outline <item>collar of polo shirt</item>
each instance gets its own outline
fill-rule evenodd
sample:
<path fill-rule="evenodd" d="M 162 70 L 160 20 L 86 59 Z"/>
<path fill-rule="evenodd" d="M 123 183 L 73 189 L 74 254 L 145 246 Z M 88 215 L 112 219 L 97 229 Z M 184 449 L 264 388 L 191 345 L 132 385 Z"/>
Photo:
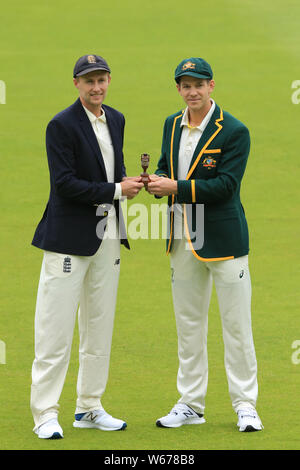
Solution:
<path fill-rule="evenodd" d="M 181 127 L 183 126 L 187 126 L 190 130 L 194 129 L 198 129 L 202 132 L 203 132 L 215 109 L 215 103 L 213 99 L 210 99 L 212 105 L 209 111 L 203 120 L 200 125 L 194 127 L 189 125 L 188 110 L 188 106 L 185 110 L 181 121 Z"/>
<path fill-rule="evenodd" d="M 101 116 L 97 117 L 90 111 L 84 106 L 83 106 L 91 123 L 94 123 L 99 120 L 105 123 L 107 122 L 106 120 L 106 116 L 105 112 L 103 108 L 101 108 L 102 113 Z"/>

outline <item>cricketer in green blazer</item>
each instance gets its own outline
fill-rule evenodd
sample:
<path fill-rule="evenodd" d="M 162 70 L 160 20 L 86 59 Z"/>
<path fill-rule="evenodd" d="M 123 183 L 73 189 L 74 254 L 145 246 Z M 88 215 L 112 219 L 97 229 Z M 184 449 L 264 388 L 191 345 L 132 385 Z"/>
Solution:
<path fill-rule="evenodd" d="M 241 181 L 246 167 L 250 146 L 250 138 L 248 129 L 244 124 L 222 109 L 216 104 L 214 112 L 203 133 L 194 152 L 186 179 L 178 181 L 178 194 L 168 196 L 168 203 L 170 207 L 177 203 L 183 204 L 186 234 L 194 256 L 201 260 L 208 261 L 231 259 L 248 254 L 249 250 L 249 240 L 247 223 L 243 207 L 240 198 Z M 184 110 L 167 117 L 164 127 L 161 155 L 155 175 L 167 177 L 177 181 L 178 158 L 180 138 L 182 132 L 181 121 Z M 196 231 L 196 225 L 195 208 L 196 204 L 204 204 L 204 242 L 202 248 L 198 249 L 190 235 Z M 174 233 L 174 212 L 170 210 L 169 233 L 167 241 L 167 253 L 171 252 Z M 192 211 L 186 210 L 186 204 L 192 205 Z"/>

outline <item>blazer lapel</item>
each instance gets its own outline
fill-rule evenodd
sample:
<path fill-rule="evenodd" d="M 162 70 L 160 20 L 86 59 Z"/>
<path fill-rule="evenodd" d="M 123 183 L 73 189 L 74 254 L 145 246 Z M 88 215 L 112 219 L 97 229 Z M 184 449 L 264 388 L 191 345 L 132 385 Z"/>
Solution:
<path fill-rule="evenodd" d="M 84 110 L 82 105 L 79 99 L 77 101 L 78 105 L 78 109 L 80 124 L 86 136 L 87 140 L 92 148 L 97 159 L 105 176 L 105 177 L 107 181 L 107 176 L 105 167 L 102 154 L 95 134 L 91 124 L 85 111 Z"/>
<path fill-rule="evenodd" d="M 121 146 L 117 145 L 120 141 L 120 132 L 112 115 L 111 114 L 111 110 L 104 105 L 103 106 L 105 112 L 107 123 L 111 137 L 113 147 L 114 151 L 115 163 L 115 169 L 114 171 L 115 181 L 121 181 L 122 177 L 122 156 L 120 151 L 120 147 Z"/>
<path fill-rule="evenodd" d="M 223 113 L 217 104 L 216 105 L 215 110 L 202 135 L 198 143 L 194 152 L 186 179 L 189 179 L 200 160 L 203 154 L 206 149 L 216 136 L 222 129 Z"/>
<path fill-rule="evenodd" d="M 171 138 L 170 149 L 170 157 L 171 177 L 173 179 L 177 179 L 178 165 L 179 150 L 180 140 L 182 132 L 181 121 L 184 111 L 182 111 L 181 114 L 177 115 L 174 120 L 173 123 Z"/>

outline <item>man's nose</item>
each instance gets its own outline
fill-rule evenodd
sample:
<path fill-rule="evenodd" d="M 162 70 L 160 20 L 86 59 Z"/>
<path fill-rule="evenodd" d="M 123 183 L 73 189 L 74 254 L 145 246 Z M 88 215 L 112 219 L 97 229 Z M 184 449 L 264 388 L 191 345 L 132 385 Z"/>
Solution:
<path fill-rule="evenodd" d="M 101 84 L 97 82 L 96 81 L 93 85 L 93 90 L 96 91 L 100 91 L 101 89 Z"/>

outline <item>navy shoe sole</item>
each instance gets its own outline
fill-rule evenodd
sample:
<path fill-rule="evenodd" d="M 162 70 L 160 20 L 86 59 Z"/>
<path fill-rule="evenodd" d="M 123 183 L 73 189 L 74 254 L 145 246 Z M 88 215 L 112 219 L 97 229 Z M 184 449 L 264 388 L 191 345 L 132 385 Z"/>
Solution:
<path fill-rule="evenodd" d="M 255 429 L 253 426 L 249 425 L 248 425 L 243 432 L 257 432 L 262 430 L 260 429 Z"/>
<path fill-rule="evenodd" d="M 158 427 L 162 427 L 163 428 L 166 426 L 163 426 L 159 420 L 157 421 L 156 422 L 156 426 Z"/>
<path fill-rule="evenodd" d="M 54 439 L 52 440 L 57 439 L 62 439 L 63 437 L 60 433 L 56 432 L 48 439 Z"/>

